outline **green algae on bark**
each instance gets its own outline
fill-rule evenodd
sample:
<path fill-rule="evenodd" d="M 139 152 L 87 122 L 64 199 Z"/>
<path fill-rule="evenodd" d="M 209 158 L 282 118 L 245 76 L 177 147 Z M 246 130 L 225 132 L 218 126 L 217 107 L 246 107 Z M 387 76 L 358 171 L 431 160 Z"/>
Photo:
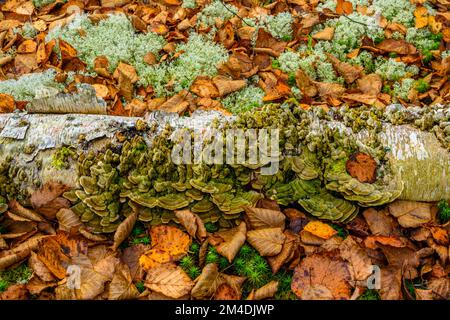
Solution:
<path fill-rule="evenodd" d="M 146 119 L 96 116 L 71 116 L 15 115 L 0 121 L 2 145 L 0 152 L 0 195 L 9 198 L 17 197 L 24 202 L 32 191 L 47 181 L 56 179 L 74 188 L 64 195 L 74 204 L 72 208 L 94 232 L 113 232 L 124 217 L 134 210 L 139 212 L 139 220 L 155 224 L 177 221 L 173 210 L 189 207 L 206 222 L 218 223 L 224 227 L 233 225 L 245 207 L 255 205 L 263 196 L 273 199 L 283 206 L 297 203 L 314 216 L 339 222 L 349 221 L 356 216 L 360 207 L 380 205 L 391 202 L 397 198 L 421 201 L 436 201 L 450 198 L 449 185 L 449 107 L 437 106 L 420 109 L 391 107 L 384 111 L 372 108 L 339 109 L 326 112 L 321 109 L 303 110 L 294 105 L 267 105 L 235 117 L 226 118 L 214 113 L 199 113 L 190 118 L 156 112 Z M 172 152 L 187 131 L 189 141 L 200 134 L 203 149 L 192 149 L 189 154 L 194 156 L 210 147 L 230 130 L 248 130 L 279 129 L 279 153 L 276 158 L 278 170 L 271 175 L 262 175 L 262 168 L 269 164 L 266 158 L 256 163 L 247 161 L 239 164 L 219 163 L 175 163 L 172 158 Z M 362 183 L 347 172 L 345 163 L 355 152 L 362 152 L 372 157 L 377 163 L 376 180 L 372 183 Z M 66 168 L 59 170 L 51 166 L 51 159 L 61 145 L 69 146 L 78 152 L 77 161 L 71 160 Z M 37 125 L 63 122 L 59 131 L 52 126 L 53 133 L 61 134 L 54 140 Z M 249 155 L 249 145 L 236 143 L 232 147 L 245 150 L 245 154 Z M 22 149 L 29 144 L 35 145 L 32 154 L 23 154 Z M 17 123 L 28 122 L 25 132 Z M 204 130 L 194 130 L 200 124 Z"/>

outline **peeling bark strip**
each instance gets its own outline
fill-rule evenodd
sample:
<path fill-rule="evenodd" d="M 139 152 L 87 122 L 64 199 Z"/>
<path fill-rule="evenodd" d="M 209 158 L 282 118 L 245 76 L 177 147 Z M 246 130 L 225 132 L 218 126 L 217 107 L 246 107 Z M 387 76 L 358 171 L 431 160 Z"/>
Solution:
<path fill-rule="evenodd" d="M 419 201 L 436 201 L 449 198 L 450 163 L 449 152 L 433 132 L 419 130 L 411 125 L 395 125 L 387 121 L 379 124 L 380 131 L 358 130 L 350 127 L 336 115 L 320 116 L 313 110 L 308 111 L 272 106 L 237 117 L 227 117 L 215 112 L 196 112 L 191 118 L 160 112 L 151 113 L 146 119 L 93 115 L 60 115 L 14 114 L 0 115 L 0 196 L 26 201 L 32 192 L 48 181 L 56 181 L 78 190 L 67 198 L 81 205 L 81 221 L 92 223 L 97 232 L 113 232 L 117 227 L 122 204 L 134 208 L 142 208 L 138 220 L 147 221 L 157 214 L 165 216 L 168 210 L 172 220 L 173 210 L 188 206 L 195 212 L 203 213 L 218 209 L 230 219 L 257 200 L 260 192 L 284 205 L 297 201 L 310 213 L 324 219 L 347 221 L 357 215 L 358 206 L 374 206 L 390 202 L 397 198 Z M 140 166 L 152 166 L 155 150 L 164 155 L 174 145 L 167 142 L 174 129 L 187 129 L 235 126 L 252 126 L 255 120 L 268 121 L 263 127 L 276 123 L 286 132 L 298 134 L 294 155 L 285 154 L 280 163 L 281 174 L 262 178 L 259 169 L 243 165 L 244 174 L 228 180 L 204 180 L 204 170 L 191 172 L 188 181 L 171 181 L 167 175 L 180 169 L 177 165 L 166 163 L 170 168 L 161 181 L 149 180 Z M 370 176 L 369 183 L 353 178 L 346 169 L 346 163 L 356 151 L 369 155 L 377 162 L 376 179 Z M 55 167 L 54 157 L 61 149 L 68 146 L 77 152 L 63 160 L 63 167 Z M 116 199 L 104 185 L 112 176 L 120 177 Z M 169 193 L 161 193 L 167 183 L 174 186 Z M 248 185 L 259 191 L 252 193 L 245 190 Z M 283 134 L 284 152 L 286 148 L 287 136 Z"/>

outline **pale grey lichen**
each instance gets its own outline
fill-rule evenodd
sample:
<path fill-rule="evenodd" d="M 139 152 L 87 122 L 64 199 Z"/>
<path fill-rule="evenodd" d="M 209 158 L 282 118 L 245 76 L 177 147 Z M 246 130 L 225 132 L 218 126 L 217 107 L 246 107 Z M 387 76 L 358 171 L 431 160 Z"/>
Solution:
<path fill-rule="evenodd" d="M 291 40 L 293 29 L 292 31 L 293 16 L 288 12 L 282 12 L 276 15 L 268 15 L 266 18 L 266 26 L 269 33 L 274 37 L 278 39 L 287 40 Z"/>
<path fill-rule="evenodd" d="M 278 57 L 278 61 L 280 65 L 280 69 L 283 71 L 287 73 L 291 72 L 295 72 L 300 66 L 300 62 L 301 60 L 299 54 L 293 51 L 285 51 Z"/>
<path fill-rule="evenodd" d="M 234 5 L 226 4 L 219 0 L 216 0 L 207 6 L 198 14 L 197 19 L 197 24 L 199 25 L 210 26 L 215 24 L 217 19 L 224 21 L 231 19 L 239 11 Z"/>
<path fill-rule="evenodd" d="M 85 62 L 90 70 L 93 70 L 95 58 L 99 56 L 106 56 L 109 62 L 109 71 L 114 71 L 120 61 L 132 64 L 136 69 L 138 75 L 143 74 L 147 66 L 144 60 L 144 56 L 148 53 L 152 53 L 158 56 L 158 53 L 166 43 L 163 37 L 151 32 L 145 33 L 137 33 L 130 21 L 124 14 L 112 14 L 95 24 L 90 20 L 86 14 L 78 15 L 67 25 L 63 27 L 58 26 L 51 30 L 46 37 L 46 41 L 59 38 L 67 42 L 77 50 L 78 57 Z M 82 29 L 83 35 L 79 34 Z"/>
<path fill-rule="evenodd" d="M 197 7 L 197 5 L 196 0 L 183 0 L 182 5 L 183 8 L 193 9 Z"/>
<path fill-rule="evenodd" d="M 416 6 L 409 1 L 411 0 L 373 0 L 372 7 L 376 12 L 382 15 L 389 21 L 400 23 L 408 27 L 414 26 L 415 19 L 414 18 L 414 13 Z"/>
<path fill-rule="evenodd" d="M 410 101 L 408 97 L 411 90 L 414 86 L 415 82 L 415 80 L 411 78 L 404 78 L 406 79 L 402 79 L 401 83 L 397 82 L 393 85 L 393 91 L 394 97 L 399 98 L 406 101 Z"/>
<path fill-rule="evenodd" d="M 397 61 L 391 58 L 387 59 L 380 57 L 375 61 L 375 69 L 376 69 L 375 73 L 379 74 L 382 78 L 388 80 L 392 81 L 396 81 L 404 77 L 409 73 L 412 75 L 416 75 L 419 69 L 413 67 L 409 68 L 405 63 Z"/>
<path fill-rule="evenodd" d="M 253 86 L 248 86 L 238 91 L 233 93 L 232 93 L 227 96 L 222 100 L 222 104 L 226 109 L 235 114 L 238 114 L 252 109 L 261 106 L 263 103 L 263 98 L 265 94 L 261 88 Z"/>
<path fill-rule="evenodd" d="M 41 73 L 35 73 L 27 74 L 23 75 L 17 79 L 13 79 L 2 81 L 0 81 L 0 93 L 11 95 L 17 101 L 30 101 L 34 99 L 40 92 L 47 91 L 61 91 L 64 89 L 64 85 L 55 81 L 55 77 L 56 73 L 53 69 L 49 69 Z"/>
<path fill-rule="evenodd" d="M 190 34 L 188 42 L 177 46 L 177 52 L 184 52 L 173 61 L 165 62 L 152 66 L 147 67 L 142 73 L 140 83 L 144 85 L 151 85 L 158 96 L 164 96 L 178 92 L 189 88 L 197 76 L 203 75 L 206 76 L 212 76 L 216 75 L 218 66 L 228 59 L 228 54 L 226 49 L 205 36 L 195 33 Z M 166 86 L 170 83 L 174 83 L 172 87 Z"/>

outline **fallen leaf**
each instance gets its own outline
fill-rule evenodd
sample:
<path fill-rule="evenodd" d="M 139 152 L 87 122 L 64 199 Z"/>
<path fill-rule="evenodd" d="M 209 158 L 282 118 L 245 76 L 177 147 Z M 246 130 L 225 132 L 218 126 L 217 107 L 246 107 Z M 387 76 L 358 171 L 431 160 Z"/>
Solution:
<path fill-rule="evenodd" d="M 13 97 L 9 95 L 1 93 L 0 94 L 0 113 L 10 113 L 14 111 L 15 107 L 15 102 Z"/>
<path fill-rule="evenodd" d="M 252 229 L 256 229 L 273 228 L 278 227 L 283 230 L 285 226 L 285 216 L 281 211 L 261 208 L 248 207 L 245 211 L 249 222 Z"/>
<path fill-rule="evenodd" d="M 140 294 L 133 283 L 133 280 L 131 276 L 130 271 L 127 265 L 121 263 L 117 265 L 116 269 L 109 286 L 109 290 L 108 299 L 113 300 L 123 300 L 134 299 Z"/>
<path fill-rule="evenodd" d="M 322 238 L 323 239 L 328 239 L 337 234 L 337 231 L 327 224 L 317 220 L 313 221 L 311 221 L 307 224 L 305 226 L 303 230 L 307 231 L 318 237 Z"/>
<path fill-rule="evenodd" d="M 377 210 L 373 208 L 370 208 L 363 211 L 363 215 L 368 225 L 370 230 L 373 235 L 392 236 L 400 236 L 401 234 L 397 223 L 392 216 L 390 216 L 387 210 Z"/>
<path fill-rule="evenodd" d="M 82 224 L 80 220 L 79 216 L 70 209 L 62 208 L 57 212 L 56 217 L 59 223 L 59 228 L 62 230 L 70 233 L 76 231 Z"/>
<path fill-rule="evenodd" d="M 11 200 L 8 205 L 9 209 L 14 213 L 25 218 L 38 222 L 43 222 L 44 220 L 41 216 L 32 210 L 28 209 L 24 207 L 18 202 L 15 200 Z"/>
<path fill-rule="evenodd" d="M 218 253 L 227 258 L 230 263 L 231 263 L 241 247 L 244 243 L 246 239 L 246 234 L 247 228 L 245 223 L 241 222 L 238 226 L 231 229 L 217 232 L 210 236 L 209 241 L 213 246 L 215 246 Z"/>
<path fill-rule="evenodd" d="M 327 53 L 326 55 L 333 65 L 334 67 L 340 75 L 344 78 L 347 83 L 352 83 L 361 76 L 362 73 L 364 69 L 363 67 L 356 65 L 354 65 L 344 62 L 341 61 L 332 55 Z"/>
<path fill-rule="evenodd" d="M 199 216 L 191 212 L 191 211 L 187 209 L 185 210 L 175 210 L 175 216 L 180 220 L 180 224 L 184 226 L 191 237 L 196 238 L 202 240 L 207 237 L 207 233 L 203 222 Z"/>
<path fill-rule="evenodd" d="M 349 174 L 354 178 L 356 178 L 359 182 L 366 183 L 374 183 L 376 180 L 377 164 L 373 157 L 369 155 L 364 153 L 359 152 L 351 155 L 346 163 L 346 169 Z"/>
<path fill-rule="evenodd" d="M 280 253 L 274 256 L 267 257 L 267 260 L 272 269 L 272 273 L 275 274 L 280 270 L 282 266 L 292 258 L 297 247 L 297 236 L 291 232 L 287 231 L 284 232 L 286 239 L 280 252 Z"/>
<path fill-rule="evenodd" d="M 398 222 L 402 227 L 407 228 L 414 228 L 419 227 L 431 221 L 432 217 L 431 210 L 431 205 L 428 203 L 402 200 L 398 200 L 388 205 L 390 214 L 397 218 Z"/>
<path fill-rule="evenodd" d="M 412 55 L 416 53 L 417 49 L 410 43 L 404 40 L 386 39 L 375 46 L 379 49 L 390 53 L 392 52 L 401 55 Z"/>
<path fill-rule="evenodd" d="M 152 290 L 163 294 L 169 297 L 177 299 L 189 294 L 194 285 L 189 276 L 185 273 L 181 267 L 171 264 L 166 264 L 150 269 L 147 273 L 145 284 L 146 287 Z"/>
<path fill-rule="evenodd" d="M 318 40 L 327 40 L 329 41 L 333 39 L 335 27 L 325 27 L 324 29 L 312 35 L 312 38 Z"/>
<path fill-rule="evenodd" d="M 358 281 L 362 281 L 367 279 L 372 273 L 372 262 L 370 258 L 364 249 L 356 242 L 352 236 L 348 236 L 340 245 L 339 249 L 340 251 L 340 256 L 345 260 L 349 262 L 349 270 L 352 275 L 352 279 Z"/>
<path fill-rule="evenodd" d="M 337 98 L 342 95 L 345 91 L 345 88 L 341 85 L 336 83 L 320 82 L 315 82 L 314 80 L 313 84 L 317 87 L 319 96 L 326 98 L 326 97 Z"/>
<path fill-rule="evenodd" d="M 25 284 L 14 284 L 10 286 L 6 289 L 7 290 L 0 294 L 0 300 L 27 300 L 28 298 L 28 291 Z"/>
<path fill-rule="evenodd" d="M 187 253 L 190 243 L 191 242 L 189 236 L 176 227 L 164 225 L 159 225 L 151 228 L 150 233 L 152 241 L 152 247 L 155 248 L 156 247 L 162 250 L 169 252 L 171 256 L 178 258 L 181 257 Z"/>
<path fill-rule="evenodd" d="M 212 80 L 215 85 L 216 86 L 219 93 L 219 96 L 222 97 L 228 94 L 239 90 L 245 87 L 247 83 L 245 80 L 233 80 L 223 76 L 217 76 L 212 79 Z"/>
<path fill-rule="evenodd" d="M 317 95 L 318 91 L 316 87 L 306 73 L 300 68 L 295 72 L 296 83 L 298 87 L 302 92 L 305 95 L 309 97 L 313 97 Z"/>
<path fill-rule="evenodd" d="M 70 208 L 70 202 L 60 196 L 70 188 L 65 185 L 57 182 L 51 181 L 45 183 L 41 188 L 34 192 L 32 194 L 30 198 L 31 203 L 34 209 L 45 216 L 50 219 L 54 219 L 57 212 L 62 208 Z"/>
<path fill-rule="evenodd" d="M 227 283 L 223 283 L 219 285 L 214 294 L 214 299 L 217 300 L 238 300 L 241 298 L 241 294 L 231 286 Z"/>
<path fill-rule="evenodd" d="M 401 300 L 403 296 L 401 287 L 402 287 L 401 269 L 396 268 L 392 267 L 382 268 L 380 276 L 381 283 L 381 287 L 379 292 L 382 300 Z"/>
<path fill-rule="evenodd" d="M 220 284 L 220 280 L 218 268 L 217 264 L 211 263 L 206 265 L 203 269 L 194 286 L 191 293 L 192 297 L 199 299 L 210 298 L 216 291 Z"/>
<path fill-rule="evenodd" d="M 343 260 L 326 254 L 313 254 L 303 259 L 295 269 L 291 286 L 293 292 L 301 299 L 324 299 L 322 298 L 340 300 L 345 299 L 349 299 L 351 295 L 351 288 L 349 284 L 351 277 L 346 264 Z"/>
<path fill-rule="evenodd" d="M 247 232 L 247 239 L 250 244 L 263 256 L 273 256 L 279 254 L 282 249 L 283 244 L 286 238 L 283 233 L 281 228 L 267 228 L 265 229 L 252 230 Z"/>
<path fill-rule="evenodd" d="M 31 251 L 31 255 L 28 261 L 28 263 L 30 267 L 34 272 L 34 274 L 42 280 L 47 282 L 52 281 L 56 280 L 55 279 L 52 274 L 49 270 L 38 258 L 36 253 L 32 252 Z"/>
<path fill-rule="evenodd" d="M 274 296 L 278 289 L 278 281 L 270 281 L 270 282 L 260 288 L 252 290 L 247 299 L 248 300 L 261 300 L 269 298 L 271 298 Z"/>
<path fill-rule="evenodd" d="M 357 79 L 357 86 L 360 91 L 365 94 L 370 95 L 377 95 L 381 92 L 382 86 L 382 80 L 380 76 L 377 74 L 374 73 L 366 75 L 359 79 Z"/>
<path fill-rule="evenodd" d="M 422 6 L 417 6 L 414 12 L 415 20 L 415 28 L 420 29 L 426 27 L 428 24 L 428 9 Z"/>
<path fill-rule="evenodd" d="M 117 250 L 121 243 L 128 237 L 132 230 L 136 222 L 138 214 L 135 210 L 133 213 L 120 223 L 114 235 L 114 242 L 113 247 L 112 247 L 114 251 Z"/>

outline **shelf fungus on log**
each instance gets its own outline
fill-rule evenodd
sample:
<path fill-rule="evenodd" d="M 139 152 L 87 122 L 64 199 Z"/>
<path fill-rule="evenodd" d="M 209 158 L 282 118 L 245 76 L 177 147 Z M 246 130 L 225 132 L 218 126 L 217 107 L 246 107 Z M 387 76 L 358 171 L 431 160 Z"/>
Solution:
<path fill-rule="evenodd" d="M 153 112 L 145 118 L 132 118 L 96 115 L 68 115 L 14 114 L 0 115 L 0 212 L 5 211 L 7 199 L 16 199 L 27 205 L 30 194 L 48 181 L 59 181 L 72 189 L 63 195 L 73 204 L 72 209 L 93 232 L 113 232 L 124 218 L 133 212 L 139 212 L 138 219 L 153 224 L 178 222 L 173 210 L 189 208 L 205 221 L 218 222 L 224 227 L 234 225 L 246 207 L 254 206 L 262 197 L 268 197 L 283 205 L 298 204 L 311 214 L 319 218 L 342 222 L 350 221 L 357 215 L 360 207 L 382 205 L 400 199 L 432 202 L 450 198 L 449 180 L 450 172 L 450 108 L 446 106 L 432 106 L 425 108 L 404 108 L 394 105 L 384 110 L 366 107 L 325 111 L 319 108 L 304 110 L 294 105 L 278 105 L 274 104 L 233 117 L 226 117 L 216 112 L 197 111 L 190 117 L 181 117 L 176 114 Z M 231 132 L 244 134 L 243 140 L 235 136 L 229 137 Z M 236 161 L 236 154 L 243 156 L 242 161 Z M 233 154 L 232 161 L 228 157 L 231 149 Z M 177 158 L 181 153 L 184 161 Z M 268 168 L 276 169 L 267 173 Z"/>

